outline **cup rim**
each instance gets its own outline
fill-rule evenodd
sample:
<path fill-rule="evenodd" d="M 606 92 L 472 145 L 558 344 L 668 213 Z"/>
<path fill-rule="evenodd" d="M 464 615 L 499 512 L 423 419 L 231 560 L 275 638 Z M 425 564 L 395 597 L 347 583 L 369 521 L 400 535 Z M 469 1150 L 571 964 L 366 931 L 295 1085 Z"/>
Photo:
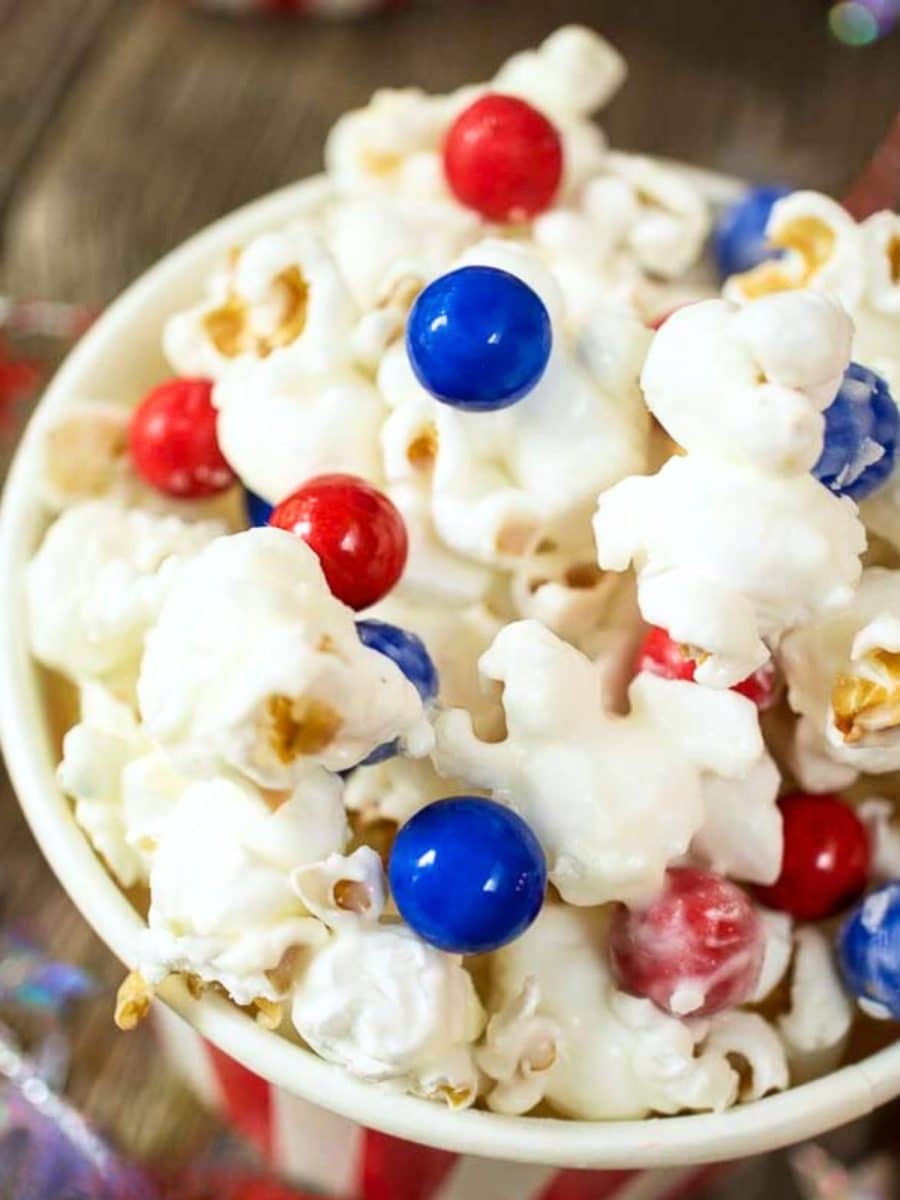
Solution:
<path fill-rule="evenodd" d="M 158 997 L 211 1042 L 272 1084 L 368 1127 L 415 1142 L 455 1152 L 562 1167 L 622 1168 L 671 1166 L 720 1161 L 769 1150 L 809 1137 L 861 1116 L 900 1093 L 900 1042 L 814 1081 L 724 1112 L 610 1121 L 507 1116 L 475 1109 L 458 1111 L 361 1080 L 262 1026 L 218 996 L 191 997 L 181 980 L 168 979 Z M 197 282 L 232 245 L 320 206 L 329 193 L 326 179 L 317 176 L 270 194 L 222 218 L 171 252 L 129 287 L 96 322 L 63 363 L 37 407 L 11 464 L 0 511 L 0 663 L 0 736 L 11 780 L 34 836 L 69 897 L 108 947 L 125 963 L 133 962 L 134 938 L 145 922 L 118 888 L 76 824 L 55 779 L 55 761 L 37 665 L 29 655 L 23 574 L 44 525 L 36 484 L 36 459 L 44 426 L 74 397 L 96 396 L 123 376 L 134 348 L 158 336 L 164 315 L 198 292 Z M 713 201 L 732 197 L 740 185 L 724 176 L 686 168 Z"/>

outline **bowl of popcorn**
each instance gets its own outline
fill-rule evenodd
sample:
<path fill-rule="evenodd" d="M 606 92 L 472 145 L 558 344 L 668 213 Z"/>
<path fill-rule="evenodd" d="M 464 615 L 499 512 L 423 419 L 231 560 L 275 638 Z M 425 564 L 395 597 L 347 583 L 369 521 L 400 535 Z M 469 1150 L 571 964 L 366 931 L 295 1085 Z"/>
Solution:
<path fill-rule="evenodd" d="M 628 1166 L 709 1161 L 782 1145 L 859 1115 L 900 1092 L 900 831 L 893 823 L 900 765 L 900 473 L 895 469 L 900 379 L 900 216 L 881 212 L 859 223 L 825 195 L 743 187 L 688 169 L 610 150 L 593 118 L 625 77 L 620 56 L 591 30 L 568 27 L 504 64 L 493 81 L 443 96 L 388 90 L 339 120 L 326 142 L 326 172 L 230 215 L 167 257 L 106 312 L 62 367 L 29 428 L 10 476 L 3 510 L 2 726 L 8 765 L 35 836 L 76 904 L 127 967 L 115 1019 L 128 1029 L 159 999 L 268 1082 L 379 1130 L 468 1153 L 562 1165 Z"/>

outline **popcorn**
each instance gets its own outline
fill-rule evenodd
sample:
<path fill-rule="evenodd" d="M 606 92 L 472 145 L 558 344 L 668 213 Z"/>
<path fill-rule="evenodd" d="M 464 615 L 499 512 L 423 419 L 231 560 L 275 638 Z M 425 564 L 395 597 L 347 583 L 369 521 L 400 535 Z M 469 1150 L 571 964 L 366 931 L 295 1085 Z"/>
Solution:
<path fill-rule="evenodd" d="M 341 193 L 352 195 L 400 194 L 423 201 L 442 201 L 450 197 L 443 179 L 438 150 L 443 133 L 451 118 L 447 98 L 433 97 L 416 88 L 377 90 L 365 108 L 349 112 L 340 118 L 329 133 L 325 146 L 325 168 Z"/>
<path fill-rule="evenodd" d="M 293 990 L 291 1016 L 298 1034 L 321 1056 L 366 1079 L 389 1082 L 432 1099 L 444 1100 L 452 1107 L 466 1107 L 474 1101 L 478 1085 L 471 1046 L 481 1033 L 485 1015 L 460 957 L 432 949 L 405 926 L 374 924 L 361 918 L 337 927 L 327 943 L 315 952 Z"/>
<path fill-rule="evenodd" d="M 559 28 L 536 49 L 514 54 L 500 69 L 493 79 L 493 87 L 504 94 L 515 95 L 537 106 L 549 117 L 560 120 L 588 117 L 606 105 L 624 82 L 627 72 L 625 61 L 610 43 L 586 27 L 573 25 Z"/>
<path fill-rule="evenodd" d="M 348 778 L 345 787 L 344 802 L 348 811 L 358 813 L 365 827 L 385 820 L 400 826 L 427 804 L 450 795 L 459 794 L 463 785 L 439 775 L 428 759 L 412 759 L 395 756 L 374 764 L 357 767 Z"/>
<path fill-rule="evenodd" d="M 890 801 L 872 797 L 862 803 L 857 810 L 857 814 L 866 826 L 871 846 L 871 868 L 872 876 L 875 880 L 892 881 L 900 878 L 900 830 L 894 822 L 895 811 L 894 804 Z"/>
<path fill-rule="evenodd" d="M 402 346 L 391 347 L 382 362 L 378 384 L 392 411 L 382 431 L 385 468 L 390 482 L 419 478 L 430 486 L 432 521 L 440 541 L 459 554 L 485 564 L 512 566 L 545 538 L 587 541 L 588 517 L 598 491 L 645 465 L 647 425 L 633 382 L 639 368 L 639 342 L 629 340 L 633 383 L 619 391 L 598 386 L 588 369 L 562 349 L 555 349 L 543 378 L 523 400 L 498 412 L 465 413 L 432 399 L 416 380 Z M 490 239 L 464 255 L 461 265 L 482 263 L 515 273 L 537 291 L 557 323 L 563 304 L 552 278 L 529 250 Z"/>
<path fill-rule="evenodd" d="M 79 503 L 66 510 L 50 528 L 27 569 L 26 580 L 32 653 L 42 662 L 78 683 L 97 678 L 127 690 L 137 673 L 147 629 L 152 624 L 183 562 L 192 557 L 225 530 L 218 522 L 187 523 L 173 516 L 156 516 L 142 509 L 129 509 L 110 498 Z"/>
<path fill-rule="evenodd" d="M 253 360 L 285 358 L 297 370 L 321 372 L 345 362 L 357 311 L 334 261 L 319 238 L 308 228 L 298 225 L 281 232 L 264 233 L 233 253 L 227 268 L 211 278 L 207 300 L 170 318 L 163 333 L 163 345 L 167 358 L 178 373 L 220 379 L 233 363 L 247 357 Z"/>
<path fill-rule="evenodd" d="M 245 359 L 235 362 L 217 384 L 213 399 L 218 409 L 218 438 L 223 453 L 247 487 L 271 503 L 278 503 L 309 478 L 334 472 L 352 474 L 377 483 L 382 472 L 377 440 L 386 411 L 376 389 L 359 374 L 346 368 L 324 374 L 301 374 L 285 356 L 275 355 L 263 361 Z"/>
<path fill-rule="evenodd" d="M 332 930 L 339 930 L 359 922 L 377 922 L 384 909 L 386 888 L 381 861 L 377 853 L 367 846 L 361 846 L 348 856 L 333 852 L 324 860 L 296 868 L 291 877 L 291 885 L 308 910 Z"/>
<path fill-rule="evenodd" d="M 831 947 L 824 935 L 811 925 L 797 931 L 794 936 L 796 950 L 791 987 L 791 1006 L 789 1012 L 777 1021 L 790 1063 L 793 1082 L 799 1083 L 826 1073 L 839 1065 L 853 1021 L 853 1005 L 845 992 L 835 965 Z"/>
<path fill-rule="evenodd" d="M 148 734 L 166 748 L 181 769 L 194 774 L 232 767 L 263 787 L 285 788 L 297 785 L 312 766 L 338 771 L 353 767 L 378 746 L 399 736 L 415 756 L 428 752 L 433 737 L 418 694 L 390 659 L 361 645 L 351 612 L 330 594 L 316 556 L 300 539 L 280 530 L 261 528 L 217 540 L 178 577 L 149 636 L 138 685 L 141 715 Z"/>
<path fill-rule="evenodd" d="M 386 308 L 403 288 L 417 281 L 419 289 L 461 253 L 465 246 L 480 236 L 480 222 L 476 215 L 450 203 L 415 203 L 391 197 L 369 195 L 348 200 L 327 213 L 326 224 L 329 247 L 356 302 L 363 311 Z"/>
<path fill-rule="evenodd" d="M 147 880 L 161 831 L 186 784 L 142 733 L 133 710 L 99 683 L 88 683 L 81 688 L 81 720 L 65 734 L 62 759 L 56 773 L 61 789 L 75 801 L 75 819 L 123 886 L 128 887 Z"/>
<path fill-rule="evenodd" d="M 650 409 L 688 453 L 671 458 L 654 477 L 627 479 L 600 496 L 594 527 L 600 568 L 622 571 L 633 562 L 638 573 L 639 603 L 645 621 L 665 628 L 674 639 L 700 651 L 696 677 L 699 683 L 726 688 L 754 672 L 786 631 L 848 601 L 858 581 L 865 534 L 853 502 L 832 495 L 808 473 L 822 449 L 822 411 L 832 399 L 847 360 L 850 326 L 836 304 L 806 292 L 767 297 L 739 311 L 722 301 L 708 301 L 674 313 L 656 336 L 641 377 Z"/>
<path fill-rule="evenodd" d="M 170 972 L 185 972 L 222 985 L 239 1005 L 259 999 L 277 1001 L 286 994 L 297 949 L 324 942 L 327 928 L 307 910 L 290 886 L 292 871 L 342 849 L 349 835 L 340 798 L 340 782 L 322 770 L 309 772 L 293 794 L 269 801 L 254 788 L 226 776 L 190 784 L 164 827 L 150 874 L 151 901 L 147 930 L 139 936 L 136 962 L 143 979 L 156 984 Z"/>
<path fill-rule="evenodd" d="M 488 1025 L 485 1049 L 479 1051 L 479 1065 L 499 1083 L 487 1097 L 488 1106 L 504 1112 L 526 1112 L 542 1097 L 561 1115 L 586 1119 L 625 1119 L 686 1110 L 722 1110 L 737 1097 L 739 1081 L 726 1056 L 740 1047 L 753 1068 L 758 1090 L 785 1085 L 785 1071 L 779 1069 L 777 1049 L 761 1017 L 749 1028 L 720 1026 L 719 1045 L 703 1042 L 710 1028 L 708 1021 L 683 1021 L 660 1012 L 650 1001 L 625 995 L 612 982 L 604 954 L 609 913 L 548 905 L 525 935 L 493 955 L 491 1011 L 503 1015 Z M 532 1061 L 512 1056 L 515 1040 Z"/>
<path fill-rule="evenodd" d="M 895 394 L 900 386 L 900 354 L 897 349 L 900 332 L 900 272 L 897 267 L 900 238 L 900 214 L 882 211 L 858 224 L 837 202 L 819 193 L 801 190 L 782 199 L 773 208 L 767 229 L 768 240 L 786 252 L 781 258 L 760 265 L 751 271 L 727 280 L 724 290 L 726 297 L 740 301 L 791 288 L 812 288 L 838 298 L 854 320 L 855 329 L 853 358 L 886 378 Z"/>
<path fill-rule="evenodd" d="M 801 717 L 794 735 L 794 762 L 804 787 L 819 785 L 822 759 L 850 770 L 837 773 L 844 787 L 860 772 L 879 774 L 900 769 L 900 572 L 883 568 L 868 568 L 863 574 L 859 589 L 847 605 L 814 621 L 786 636 L 779 654 L 787 681 L 789 706 Z"/>
<path fill-rule="evenodd" d="M 84 400 L 69 406 L 46 427 L 41 447 L 40 482 L 42 498 L 51 509 L 61 510 L 75 504 L 105 496 L 112 493 L 118 494 L 127 487 L 129 411 L 121 406 L 104 402 Z"/>
<path fill-rule="evenodd" d="M 506 625 L 480 662 L 484 678 L 502 683 L 507 735 L 501 742 L 484 742 L 474 733 L 468 713 L 459 709 L 438 715 L 435 760 L 439 772 L 460 776 L 513 807 L 531 826 L 546 852 L 550 879 L 568 904 L 595 905 L 615 900 L 637 903 L 650 898 L 661 886 L 666 866 L 686 853 L 705 820 L 704 782 L 707 773 L 738 780 L 757 764 L 764 753 L 754 706 L 743 697 L 641 673 L 629 690 L 631 709 L 627 716 L 604 711 L 602 670 L 533 620 Z"/>
<path fill-rule="evenodd" d="M 726 282 L 724 293 L 729 299 L 750 300 L 785 290 L 813 287 L 839 298 L 851 313 L 860 301 L 864 287 L 864 274 L 856 222 L 838 203 L 823 195 L 812 191 L 798 191 L 778 201 L 772 209 L 766 232 L 767 240 L 784 254 Z"/>

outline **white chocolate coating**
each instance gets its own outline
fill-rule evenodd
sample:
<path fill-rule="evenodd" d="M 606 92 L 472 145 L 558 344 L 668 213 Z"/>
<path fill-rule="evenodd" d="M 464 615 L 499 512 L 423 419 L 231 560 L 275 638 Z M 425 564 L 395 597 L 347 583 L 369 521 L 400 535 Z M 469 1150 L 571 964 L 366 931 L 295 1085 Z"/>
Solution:
<path fill-rule="evenodd" d="M 460 1108 L 472 1103 L 478 1087 L 471 1046 L 482 1030 L 484 1018 L 472 981 L 459 959 L 429 946 L 405 926 L 372 924 L 361 920 L 340 925 L 322 948 L 318 949 L 302 972 L 293 993 L 291 1015 L 297 1032 L 317 1053 L 366 1079 L 389 1082 Z"/>
<path fill-rule="evenodd" d="M 66 510 L 50 528 L 27 570 L 26 580 L 32 653 L 42 662 L 79 683 L 93 679 L 113 681 L 125 688 L 132 685 L 140 660 L 145 636 L 182 565 L 225 530 L 218 522 L 187 523 L 174 516 L 157 516 L 142 509 L 128 509 L 113 499 L 82 502 Z"/>
<path fill-rule="evenodd" d="M 470 781 L 517 810 L 531 826 L 547 854 L 549 877 L 568 904 L 594 905 L 613 900 L 637 902 L 650 898 L 661 886 L 666 865 L 685 854 L 705 820 L 704 781 L 707 772 L 736 780 L 754 768 L 764 753 L 754 706 L 743 697 L 641 673 L 630 687 L 631 712 L 626 716 L 604 711 L 603 670 L 534 621 L 507 624 L 480 662 L 483 675 L 502 684 L 507 736 L 500 743 L 479 740 L 465 710 L 450 711 L 437 717 L 437 770 Z"/>
<path fill-rule="evenodd" d="M 309 771 L 297 790 L 273 809 L 255 788 L 226 776 L 190 784 L 163 829 L 150 875 L 151 901 L 147 930 L 139 941 L 137 967 L 148 982 L 157 982 L 171 971 L 194 973 L 202 980 L 221 983 L 239 1004 L 259 999 L 279 1000 L 290 982 L 280 977 L 290 951 L 326 940 L 326 927 L 308 911 L 289 883 L 294 869 L 343 849 L 348 835 L 338 780 L 323 770 Z"/>
<path fill-rule="evenodd" d="M 297 538 L 279 529 L 257 529 L 217 540 L 176 581 L 148 638 L 137 691 L 145 728 L 187 772 L 202 774 L 231 766 L 264 787 L 282 788 L 294 786 L 312 765 L 335 771 L 352 767 L 383 742 L 404 737 L 415 754 L 428 752 L 432 736 L 418 693 L 391 660 L 360 643 L 351 611 L 330 595 L 315 554 Z"/>
<path fill-rule="evenodd" d="M 858 590 L 847 605 L 804 626 L 785 638 L 779 655 L 787 681 L 789 706 L 801 717 L 794 735 L 795 765 L 805 786 L 821 790 L 828 787 L 833 776 L 823 769 L 823 760 L 839 766 L 834 778 L 837 786 L 845 786 L 861 772 L 880 774 L 900 769 L 900 674 L 895 656 L 900 652 L 900 572 L 878 567 L 865 570 Z"/>
<path fill-rule="evenodd" d="M 685 1110 L 723 1109 L 735 1101 L 739 1079 L 725 1056 L 738 1049 L 751 1063 L 758 1091 L 785 1085 L 786 1073 L 779 1061 L 777 1040 L 761 1018 L 730 1029 L 725 1025 L 704 1044 L 710 1022 L 689 1022 L 664 1014 L 649 1001 L 625 995 L 614 987 L 604 956 L 607 914 L 548 904 L 529 931 L 494 956 L 490 1012 L 503 1014 L 489 1025 L 485 1050 L 479 1053 L 479 1065 L 500 1084 L 488 1096 L 488 1105 L 502 1111 L 527 1111 L 542 1096 L 562 1115 L 587 1119 L 624 1119 Z M 537 1072 L 511 1053 L 517 1043 L 525 1055 L 538 1049 L 538 1063 L 550 1062 L 549 1067 Z"/>

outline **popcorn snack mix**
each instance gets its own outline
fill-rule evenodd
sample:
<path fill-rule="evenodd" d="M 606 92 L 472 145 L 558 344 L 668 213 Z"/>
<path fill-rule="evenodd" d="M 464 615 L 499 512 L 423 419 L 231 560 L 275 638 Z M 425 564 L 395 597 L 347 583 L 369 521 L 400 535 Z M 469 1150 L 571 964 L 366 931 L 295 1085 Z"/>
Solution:
<path fill-rule="evenodd" d="M 338 121 L 327 140 L 322 199 L 232 251 L 183 311 L 170 313 L 161 341 L 172 373 L 141 394 L 78 397 L 46 432 L 41 477 L 48 529 L 27 571 L 32 653 L 79 702 L 63 744 L 58 779 L 88 840 L 146 917 L 119 1000 L 118 1023 L 133 1026 L 167 974 L 225 993 L 271 1029 L 364 1079 L 453 1106 L 598 1120 L 723 1109 L 831 1071 L 864 1042 L 866 1022 L 900 1018 L 900 829 L 893 823 L 900 768 L 900 473 L 895 465 L 900 377 L 900 216 L 882 212 L 859 224 L 824 195 L 758 188 L 716 216 L 690 172 L 609 149 L 593 117 L 624 79 L 621 57 L 593 31 L 569 27 L 507 62 L 492 81 L 445 96 L 389 89 Z M 713 219 L 721 295 L 711 273 Z"/>

